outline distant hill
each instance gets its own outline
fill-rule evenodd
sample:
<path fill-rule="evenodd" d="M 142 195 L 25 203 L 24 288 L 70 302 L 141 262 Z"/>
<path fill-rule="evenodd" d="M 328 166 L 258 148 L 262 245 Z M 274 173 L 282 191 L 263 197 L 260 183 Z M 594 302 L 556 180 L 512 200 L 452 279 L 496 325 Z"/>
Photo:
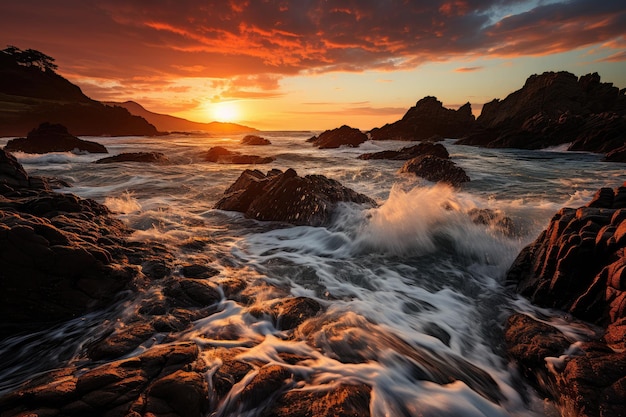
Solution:
<path fill-rule="evenodd" d="M 233 123 L 212 122 L 208 123 L 202 123 L 190 121 L 186 119 L 164 114 L 155 113 L 147 110 L 139 104 L 133 101 L 127 101 L 122 103 L 114 102 L 102 102 L 110 106 L 118 106 L 124 108 L 134 115 L 142 117 L 152 124 L 160 131 L 168 132 L 179 131 L 203 131 L 219 133 L 242 132 L 255 132 L 257 129 Z"/>
<path fill-rule="evenodd" d="M 23 136 L 44 122 L 63 124 L 73 135 L 108 136 L 145 135 L 150 136 L 160 134 L 156 128 L 141 117 L 132 114 L 124 108 L 107 106 L 84 95 L 80 88 L 55 72 L 56 65 L 52 64 L 53 59 L 37 51 L 30 50 L 24 51 L 13 47 L 0 51 L 0 136 Z M 46 59 L 25 60 L 26 52 Z"/>

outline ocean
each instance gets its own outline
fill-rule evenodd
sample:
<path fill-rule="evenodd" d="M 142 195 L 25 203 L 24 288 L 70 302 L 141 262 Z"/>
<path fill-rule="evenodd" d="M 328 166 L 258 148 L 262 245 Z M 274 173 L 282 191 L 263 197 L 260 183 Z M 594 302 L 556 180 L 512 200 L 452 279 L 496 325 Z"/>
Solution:
<path fill-rule="evenodd" d="M 305 296 L 321 302 L 325 312 L 301 325 L 292 335 L 275 328 L 270 320 L 250 314 L 251 306 L 224 297 L 215 313 L 194 322 L 192 327 L 167 339 L 194 341 L 204 352 L 216 347 L 243 348 L 242 361 L 280 362 L 279 351 L 311 357 L 305 364 L 281 363 L 295 373 L 307 376 L 305 389 L 315 389 L 330 384 L 362 382 L 372 387 L 370 410 L 373 416 L 551 416 L 552 406 L 527 388 L 515 368 L 505 359 L 503 326 L 507 316 L 518 310 L 553 324 L 575 338 L 584 336 L 585 329 L 571 324 L 565 313 L 534 307 L 505 284 L 506 271 L 522 248 L 534 240 L 560 208 L 584 206 L 600 187 L 618 187 L 626 181 L 624 165 L 601 162 L 602 155 L 566 152 L 563 147 L 538 151 L 480 148 L 456 145 L 452 139 L 443 142 L 455 163 L 465 170 L 472 181 L 457 189 L 398 172 L 404 161 L 356 159 L 362 153 L 402 148 L 413 143 L 394 141 L 368 141 L 358 148 L 316 149 L 304 141 L 317 132 L 262 132 L 272 145 L 240 147 L 241 135 L 172 134 L 160 137 L 83 138 L 104 144 L 112 156 L 121 152 L 160 151 L 169 158 L 169 164 L 120 163 L 97 165 L 92 162 L 106 155 L 59 153 L 40 155 L 14 154 L 30 175 L 55 176 L 72 183 L 73 187 L 59 190 L 104 203 L 134 231 L 131 241 L 164 243 L 182 264 L 202 264 L 220 271 L 212 280 L 243 278 L 255 294 L 257 304 L 270 303 L 278 297 Z M 299 175 L 321 174 L 378 201 L 376 209 L 347 203 L 338 205 L 332 223 L 326 227 L 297 226 L 246 219 L 239 213 L 216 210 L 212 208 L 245 168 L 262 170 L 294 168 Z M 102 333 L 103 324 L 130 318 L 148 292 L 159 290 L 157 281 L 153 287 L 130 293 L 119 304 L 37 333 L 12 337 L 0 342 L 0 394 L 14 390 L 19 383 L 42 372 L 72 364 L 87 367 L 95 365 L 84 358 L 84 345 Z M 217 145 L 248 154 L 277 157 L 273 163 L 255 166 L 217 164 L 203 161 L 203 153 Z M 475 209 L 490 209 L 496 220 L 488 224 L 473 222 L 470 213 Z M 136 355 L 151 346 L 164 342 L 166 336 L 157 334 L 128 356 Z M 190 252 L 189 242 L 203 242 Z"/>

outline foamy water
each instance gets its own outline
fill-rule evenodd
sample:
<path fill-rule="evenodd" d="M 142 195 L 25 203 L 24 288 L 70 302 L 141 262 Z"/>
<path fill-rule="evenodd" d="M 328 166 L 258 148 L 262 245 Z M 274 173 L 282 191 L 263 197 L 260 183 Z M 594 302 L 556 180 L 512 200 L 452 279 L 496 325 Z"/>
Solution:
<path fill-rule="evenodd" d="M 211 209 L 223 192 L 247 166 L 221 165 L 203 162 L 201 154 L 214 144 L 236 149 L 240 137 L 169 136 L 156 138 L 88 138 L 104 144 L 111 154 L 151 150 L 165 153 L 172 163 L 164 165 L 126 163 L 95 165 L 91 163 L 103 155 L 16 155 L 31 175 L 57 176 L 74 184 L 73 188 L 62 190 L 101 201 L 136 231 L 131 239 L 168 244 L 182 263 L 199 263 L 219 269 L 216 281 L 238 277 L 249 282 L 257 302 L 251 307 L 223 298 L 216 313 L 195 322 L 193 327 L 175 336 L 181 340 L 193 340 L 206 352 L 215 347 L 241 347 L 240 360 L 279 363 L 301 377 L 300 390 L 318 389 L 334 384 L 363 382 L 373 387 L 371 409 L 373 416 L 541 416 L 549 413 L 541 399 L 520 390 L 520 378 L 503 356 L 502 331 L 504 320 L 511 311 L 540 312 L 502 286 L 506 272 L 518 252 L 538 235 L 558 208 L 583 206 L 601 186 L 616 187 L 626 181 L 622 165 L 602 163 L 598 154 L 483 149 L 445 144 L 455 162 L 466 170 L 472 181 L 459 190 L 396 172 L 403 161 L 363 161 L 355 158 L 362 153 L 407 146 L 407 142 L 367 142 L 357 149 L 316 150 L 304 142 L 312 132 L 281 132 L 264 134 L 273 145 L 238 149 L 244 153 L 278 157 L 274 163 L 255 167 L 261 170 L 295 168 L 299 175 L 322 174 L 377 200 L 376 209 L 342 203 L 329 227 L 292 226 L 246 219 L 240 214 Z M 38 334 L 13 338 L 0 343 L 0 358 L 12 358 L 0 366 L 0 391 L 11 390 L 22 379 L 47 369 L 83 361 L 82 345 L 102 332 L 101 322 L 132 315 L 141 299 L 160 289 L 156 286 L 104 311 L 92 314 Z M 300 326 L 291 336 L 275 327 L 269 319 L 252 315 L 250 310 L 289 295 L 313 297 L 326 307 L 323 313 Z M 499 219 L 509 218 L 513 227 L 502 227 L 502 223 L 475 224 L 469 214 L 476 209 L 491 209 Z M 277 354 L 288 352 L 311 358 L 304 363 L 286 364 Z M 188 252 L 182 246 L 194 238 L 208 243 L 203 250 Z M 231 390 L 231 402 L 254 374 L 249 375 Z M 228 415 L 228 400 L 215 415 Z M 162 339 L 158 335 L 135 353 Z M 541 310 L 540 315 L 549 318 L 553 313 Z"/>

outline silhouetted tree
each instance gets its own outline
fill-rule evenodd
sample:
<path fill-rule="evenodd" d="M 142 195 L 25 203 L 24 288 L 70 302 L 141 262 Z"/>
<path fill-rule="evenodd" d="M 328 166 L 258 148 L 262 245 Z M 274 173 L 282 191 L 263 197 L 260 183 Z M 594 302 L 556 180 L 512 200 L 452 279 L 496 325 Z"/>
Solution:
<path fill-rule="evenodd" d="M 15 62 L 21 65 L 32 67 L 31 66 L 36 67 L 43 71 L 53 71 L 59 67 L 54 63 L 55 59 L 39 51 L 32 49 L 28 49 L 24 51 L 12 45 L 8 45 L 2 52 L 14 58 Z"/>

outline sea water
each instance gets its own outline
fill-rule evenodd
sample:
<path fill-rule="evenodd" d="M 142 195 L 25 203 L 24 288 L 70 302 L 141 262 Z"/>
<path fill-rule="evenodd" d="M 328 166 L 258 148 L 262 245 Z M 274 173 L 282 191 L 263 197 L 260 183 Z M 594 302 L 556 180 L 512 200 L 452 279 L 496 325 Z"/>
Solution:
<path fill-rule="evenodd" d="M 540 416 L 552 414 L 551 407 L 523 384 L 515 368 L 506 359 L 503 344 L 503 324 L 509 314 L 520 310 L 556 323 L 575 338 L 580 331 L 560 312 L 534 308 L 505 285 L 506 272 L 521 249 L 535 239 L 560 207 L 578 207 L 587 203 L 599 187 L 619 187 L 626 179 L 623 165 L 601 162 L 601 155 L 553 151 L 499 150 L 455 145 L 451 139 L 444 142 L 454 162 L 465 169 L 472 181 L 457 189 L 397 172 L 404 161 L 358 160 L 358 154 L 405 147 L 412 143 L 393 141 L 368 141 L 358 148 L 316 149 L 304 141 L 315 132 L 263 132 L 272 145 L 240 147 L 241 135 L 219 136 L 196 134 L 149 137 L 87 138 L 104 144 L 110 153 L 160 151 L 170 159 L 168 164 L 113 163 L 92 164 L 103 155 L 60 153 L 37 155 L 15 154 L 30 175 L 60 177 L 74 186 L 61 190 L 104 203 L 135 231 L 130 240 L 167 244 L 181 264 L 200 263 L 221 271 L 215 279 L 244 278 L 254 290 L 257 304 L 270 303 L 277 297 L 304 296 L 314 298 L 326 307 L 323 313 L 299 327 L 292 338 L 274 327 L 270 320 L 250 316 L 248 306 L 224 298 L 217 312 L 195 322 L 193 327 L 175 336 L 180 340 L 192 340 L 204 351 L 221 346 L 242 348 L 241 361 L 279 362 L 307 382 L 300 389 L 314 389 L 340 383 L 365 383 L 372 387 L 371 413 L 375 416 Z M 351 204 L 339 204 L 328 227 L 297 226 L 246 219 L 242 214 L 212 209 L 225 190 L 246 168 L 265 170 L 294 168 L 299 175 L 322 174 L 375 199 L 379 206 L 372 208 Z M 103 323 L 121 321 L 133 314 L 144 293 L 130 293 L 122 303 L 38 333 L 18 336 L 0 342 L 0 393 L 11 391 L 22 381 L 40 372 L 74 363 L 87 367 L 82 346 L 103 333 Z M 248 154 L 277 157 L 273 163 L 259 166 L 223 165 L 203 161 L 203 153 L 217 145 Z M 488 209 L 506 223 L 476 224 L 468 213 L 475 209 Z M 286 365 L 277 354 L 284 351 L 312 358 L 304 364 Z M 184 251 L 184 245 L 193 240 L 206 243 L 203 250 Z M 157 335 L 142 350 L 161 340 Z M 238 383 L 230 396 L 237 396 Z"/>

